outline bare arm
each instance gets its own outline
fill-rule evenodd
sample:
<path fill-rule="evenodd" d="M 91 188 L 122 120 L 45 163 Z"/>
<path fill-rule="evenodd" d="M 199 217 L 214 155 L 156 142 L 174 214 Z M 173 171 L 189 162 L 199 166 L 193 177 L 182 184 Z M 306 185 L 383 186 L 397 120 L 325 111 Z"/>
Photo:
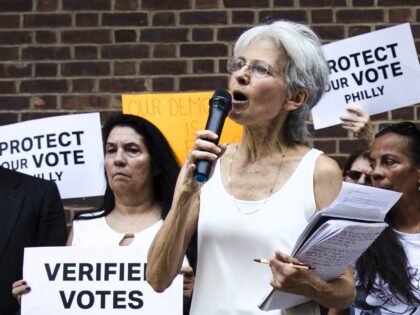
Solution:
<path fill-rule="evenodd" d="M 286 292 L 306 296 L 323 306 L 329 308 L 345 308 L 351 303 L 355 295 L 355 290 L 353 277 L 351 268 L 348 268 L 341 276 L 334 280 L 329 282 L 325 281 L 309 270 L 298 270 L 286 264 L 292 262 L 298 262 L 295 258 L 290 257 L 280 252 L 276 252 L 276 256 L 270 260 L 270 264 L 273 274 L 272 286 L 277 289 Z M 340 169 L 334 160 L 326 156 L 320 156 L 317 161 L 314 176 L 314 191 L 317 208 L 321 209 L 329 205 L 335 198 L 341 187 L 342 181 Z"/>
<path fill-rule="evenodd" d="M 147 280 L 156 292 L 163 292 L 172 282 L 175 277 L 179 272 L 189 243 L 197 227 L 199 211 L 199 196 L 201 185 L 194 180 L 193 175 L 195 168 L 195 161 L 203 159 L 213 161 L 217 160 L 225 151 L 225 147 L 216 145 L 208 140 L 215 140 L 217 135 L 209 131 L 199 131 L 192 150 L 188 156 L 186 161 L 182 168 L 176 185 L 172 206 L 161 228 L 155 237 L 148 252 L 148 257 Z"/>

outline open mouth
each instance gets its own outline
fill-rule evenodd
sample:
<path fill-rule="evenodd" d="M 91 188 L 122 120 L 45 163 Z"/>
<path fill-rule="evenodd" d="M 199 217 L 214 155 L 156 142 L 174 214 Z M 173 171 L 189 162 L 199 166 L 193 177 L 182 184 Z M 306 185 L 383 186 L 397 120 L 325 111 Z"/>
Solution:
<path fill-rule="evenodd" d="M 247 96 L 241 92 L 239 91 L 234 91 L 233 94 L 233 99 L 236 101 L 243 102 L 248 100 Z"/>

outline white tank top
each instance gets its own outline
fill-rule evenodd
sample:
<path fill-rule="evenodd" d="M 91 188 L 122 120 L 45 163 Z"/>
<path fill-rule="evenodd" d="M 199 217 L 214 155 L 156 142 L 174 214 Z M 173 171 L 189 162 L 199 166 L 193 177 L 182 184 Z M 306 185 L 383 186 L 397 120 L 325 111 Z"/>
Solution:
<path fill-rule="evenodd" d="M 303 314 L 308 315 L 319 314 L 319 307 L 313 302 L 303 304 L 294 310 L 263 312 L 257 306 L 271 289 L 270 282 L 272 275 L 269 266 L 254 262 L 253 258 L 272 258 L 277 249 L 289 255 L 299 235 L 316 209 L 313 186 L 313 176 L 316 159 L 322 152 L 313 148 L 302 159 L 293 174 L 281 189 L 270 196 L 267 200 L 257 201 L 243 201 L 235 199 L 227 193 L 221 181 L 220 168 L 220 161 L 217 162 L 213 177 L 202 187 L 200 198 L 200 210 L 198 226 L 198 266 L 191 310 L 192 315 L 218 315 L 291 314 Z M 240 213 L 237 208 L 258 208 L 260 205 L 260 210 L 249 214 Z"/>
<path fill-rule="evenodd" d="M 104 216 L 97 218 L 84 220 L 82 219 L 73 221 L 73 237 L 72 246 L 103 246 L 107 247 L 112 246 L 119 246 L 120 241 L 124 238 L 125 233 L 120 233 L 114 230 L 108 225 Z M 163 223 L 163 220 L 159 220 L 148 228 L 134 234 L 134 240 L 127 246 L 132 246 L 134 247 L 138 244 L 143 244 L 149 247 L 155 236 Z M 93 214 L 87 213 L 82 215 L 87 217 Z M 99 214 L 101 212 L 96 212 L 95 215 Z"/>

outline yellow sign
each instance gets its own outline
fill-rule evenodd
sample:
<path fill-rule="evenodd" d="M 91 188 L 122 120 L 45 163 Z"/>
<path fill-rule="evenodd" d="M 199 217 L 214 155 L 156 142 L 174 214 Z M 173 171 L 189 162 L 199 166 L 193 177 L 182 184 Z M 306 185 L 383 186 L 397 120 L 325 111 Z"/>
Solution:
<path fill-rule="evenodd" d="M 196 131 L 205 129 L 209 110 L 209 100 L 214 92 L 192 92 L 190 93 L 173 93 L 151 94 L 132 94 L 122 95 L 122 101 L 123 113 L 135 115 L 145 118 L 157 126 L 165 136 L 172 147 L 179 161 L 183 163 L 194 142 Z M 231 120 L 227 117 L 221 136 L 220 143 L 232 143 L 238 141 L 242 134 L 242 127 Z"/>

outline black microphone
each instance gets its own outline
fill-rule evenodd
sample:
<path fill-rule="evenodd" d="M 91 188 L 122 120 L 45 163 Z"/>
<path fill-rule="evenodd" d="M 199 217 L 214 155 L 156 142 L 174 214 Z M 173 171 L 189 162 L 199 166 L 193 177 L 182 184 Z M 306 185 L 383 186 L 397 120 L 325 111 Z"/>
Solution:
<path fill-rule="evenodd" d="M 216 90 L 213 95 L 209 101 L 209 116 L 206 125 L 205 129 L 215 132 L 219 136 L 217 140 L 213 142 L 217 145 L 219 142 L 220 137 L 225 120 L 232 107 L 232 98 L 229 92 L 225 90 Z M 196 169 L 194 175 L 195 180 L 199 182 L 207 182 L 210 173 L 212 162 L 205 160 L 198 160 L 196 163 Z"/>

